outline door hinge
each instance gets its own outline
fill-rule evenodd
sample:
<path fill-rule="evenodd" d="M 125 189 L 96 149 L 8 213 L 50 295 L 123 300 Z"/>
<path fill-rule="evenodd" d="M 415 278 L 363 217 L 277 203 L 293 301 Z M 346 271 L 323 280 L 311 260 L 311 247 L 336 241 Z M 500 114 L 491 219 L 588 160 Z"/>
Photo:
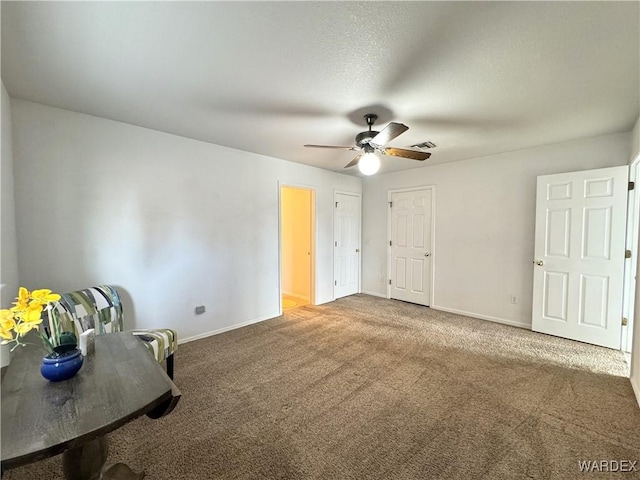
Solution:
<path fill-rule="evenodd" d="M 392 246 L 392 242 L 391 239 L 389 242 L 389 246 Z"/>
<path fill-rule="evenodd" d="M 392 283 L 390 278 L 389 281 L 389 285 L 393 284 Z"/>
<path fill-rule="evenodd" d="M 622 320 L 622 326 L 627 326 L 628 324 L 628 319 L 625 317 L 623 317 Z"/>
<path fill-rule="evenodd" d="M 338 208 L 338 203 L 336 200 L 335 204 L 335 208 Z"/>
<path fill-rule="evenodd" d="M 393 202 L 391 201 L 389 202 L 387 203 L 389 203 L 389 207 L 392 208 L 392 206 Z"/>
<path fill-rule="evenodd" d="M 336 248 L 337 246 L 337 241 L 334 242 L 335 246 Z"/>
<path fill-rule="evenodd" d="M 337 280 L 335 280 L 334 283 L 335 286 L 337 286 Z"/>
<path fill-rule="evenodd" d="M 635 182 L 631 181 L 628 184 L 628 190 L 634 190 L 635 186 Z"/>
<path fill-rule="evenodd" d="M 627 258 L 627 259 L 632 257 L 632 254 L 631 250 L 625 250 L 625 258 Z"/>

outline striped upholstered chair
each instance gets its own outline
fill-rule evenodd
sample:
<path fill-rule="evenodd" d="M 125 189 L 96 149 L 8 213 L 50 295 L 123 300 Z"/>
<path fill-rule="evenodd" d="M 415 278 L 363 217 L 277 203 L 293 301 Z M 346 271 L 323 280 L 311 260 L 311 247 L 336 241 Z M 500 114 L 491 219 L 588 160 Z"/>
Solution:
<path fill-rule="evenodd" d="M 77 335 L 91 328 L 95 329 L 96 334 L 118 332 L 123 330 L 123 310 L 121 301 L 117 291 L 113 286 L 103 285 L 61 295 L 61 299 L 56 306 L 58 312 L 69 321 L 73 321 L 74 327 Z M 167 374 L 173 380 L 174 360 L 173 355 L 177 347 L 177 336 L 175 331 L 170 329 L 156 329 L 152 330 L 132 330 L 133 335 L 142 340 L 159 363 L 166 361 Z"/>

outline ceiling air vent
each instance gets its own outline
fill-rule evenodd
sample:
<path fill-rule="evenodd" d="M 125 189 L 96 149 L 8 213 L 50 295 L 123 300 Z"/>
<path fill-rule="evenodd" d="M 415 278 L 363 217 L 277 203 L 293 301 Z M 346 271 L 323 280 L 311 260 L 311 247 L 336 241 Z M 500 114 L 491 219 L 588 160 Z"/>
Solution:
<path fill-rule="evenodd" d="M 413 147 L 421 149 L 429 149 L 437 147 L 438 146 L 434 143 L 430 141 L 426 141 L 418 144 L 411 145 L 411 147 Z"/>

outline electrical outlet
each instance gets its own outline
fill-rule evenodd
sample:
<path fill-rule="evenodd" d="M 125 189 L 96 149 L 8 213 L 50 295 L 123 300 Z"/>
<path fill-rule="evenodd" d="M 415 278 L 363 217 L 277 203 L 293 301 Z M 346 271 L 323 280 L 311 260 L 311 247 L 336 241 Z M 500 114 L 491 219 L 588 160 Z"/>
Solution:
<path fill-rule="evenodd" d="M 386 275 L 383 274 L 379 275 L 379 283 L 385 283 L 385 276 Z"/>
<path fill-rule="evenodd" d="M 195 314 L 201 314 L 205 313 L 205 307 L 204 305 L 200 305 L 195 307 Z"/>
<path fill-rule="evenodd" d="M 518 297 L 515 295 L 511 295 L 510 300 L 511 304 L 518 304 Z"/>

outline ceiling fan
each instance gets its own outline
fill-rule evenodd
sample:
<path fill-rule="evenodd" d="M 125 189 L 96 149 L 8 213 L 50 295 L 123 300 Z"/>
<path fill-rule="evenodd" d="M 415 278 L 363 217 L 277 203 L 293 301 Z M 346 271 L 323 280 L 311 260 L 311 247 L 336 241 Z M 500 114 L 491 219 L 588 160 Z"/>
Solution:
<path fill-rule="evenodd" d="M 379 132 L 371 129 L 378 117 L 376 114 L 365 114 L 364 118 L 369 129 L 356 135 L 355 140 L 357 146 L 340 146 L 318 145 L 306 144 L 305 147 L 316 148 L 345 149 L 361 152 L 343 168 L 349 168 L 358 165 L 359 170 L 366 175 L 370 175 L 376 173 L 380 166 L 380 159 L 373 153 L 377 152 L 384 155 L 394 156 L 416 160 L 423 161 L 429 158 L 431 154 L 427 152 L 391 147 L 385 147 L 383 146 L 409 129 L 403 124 L 392 122 Z"/>

